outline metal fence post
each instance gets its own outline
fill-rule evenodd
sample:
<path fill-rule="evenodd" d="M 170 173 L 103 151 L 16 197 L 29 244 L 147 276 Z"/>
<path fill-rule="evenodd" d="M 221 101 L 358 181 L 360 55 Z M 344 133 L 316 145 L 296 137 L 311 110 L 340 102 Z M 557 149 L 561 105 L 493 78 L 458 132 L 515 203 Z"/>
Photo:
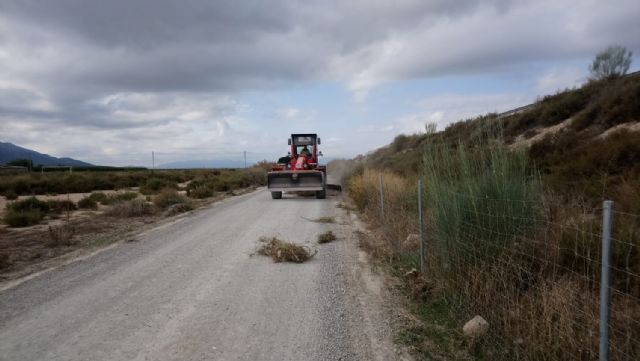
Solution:
<path fill-rule="evenodd" d="M 422 198 L 423 194 L 422 189 L 422 179 L 419 179 L 417 188 L 418 204 L 419 229 L 420 245 L 420 269 L 421 273 L 425 273 L 425 265 L 424 256 L 425 252 L 424 247 L 424 228 L 423 211 Z"/>
<path fill-rule="evenodd" d="M 601 278 L 600 307 L 600 333 L 599 356 L 599 361 L 609 361 L 609 330 L 610 308 L 610 271 L 611 249 L 611 239 L 613 215 L 612 213 L 613 205 L 613 201 L 605 200 L 603 204 L 602 244 Z"/>
<path fill-rule="evenodd" d="M 379 176 L 380 200 L 380 206 L 381 216 L 383 219 L 384 215 L 384 190 L 383 177 L 381 173 Z"/>

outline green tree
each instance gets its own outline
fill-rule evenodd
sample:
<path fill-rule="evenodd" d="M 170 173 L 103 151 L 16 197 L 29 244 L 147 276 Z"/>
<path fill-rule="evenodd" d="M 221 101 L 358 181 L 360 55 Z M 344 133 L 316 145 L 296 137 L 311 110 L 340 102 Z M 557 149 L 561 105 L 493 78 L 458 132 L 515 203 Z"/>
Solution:
<path fill-rule="evenodd" d="M 20 166 L 25 167 L 31 170 L 32 168 L 33 170 L 33 161 L 29 159 L 19 158 L 17 159 L 15 159 L 8 162 L 7 165 L 12 166 Z"/>
<path fill-rule="evenodd" d="M 589 69 L 594 79 L 600 79 L 620 76 L 626 74 L 632 61 L 632 52 L 622 46 L 609 46 L 607 49 L 597 54 L 589 68 Z"/>

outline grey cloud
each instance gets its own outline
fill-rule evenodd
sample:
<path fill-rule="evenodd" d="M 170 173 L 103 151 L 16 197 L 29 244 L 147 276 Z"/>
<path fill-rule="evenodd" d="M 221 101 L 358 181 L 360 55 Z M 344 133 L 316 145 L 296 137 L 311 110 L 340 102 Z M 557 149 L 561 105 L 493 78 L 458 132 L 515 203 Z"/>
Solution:
<path fill-rule="evenodd" d="M 19 134 L 7 126 L 49 126 L 100 130 L 104 134 L 111 129 L 129 134 L 142 134 L 145 127 L 153 127 L 158 137 L 170 126 L 188 132 L 202 126 L 216 135 L 237 132 L 238 125 L 229 119 L 238 116 L 239 106 L 230 100 L 247 91 L 266 91 L 317 81 L 338 81 L 357 93 L 364 93 L 377 86 L 398 80 L 526 69 L 531 63 L 588 58 L 603 46 L 618 42 L 639 53 L 640 3 L 630 0 L 599 1 L 449 0 L 359 0 L 275 1 L 145 0 L 0 0 L 0 120 L 4 134 Z"/>

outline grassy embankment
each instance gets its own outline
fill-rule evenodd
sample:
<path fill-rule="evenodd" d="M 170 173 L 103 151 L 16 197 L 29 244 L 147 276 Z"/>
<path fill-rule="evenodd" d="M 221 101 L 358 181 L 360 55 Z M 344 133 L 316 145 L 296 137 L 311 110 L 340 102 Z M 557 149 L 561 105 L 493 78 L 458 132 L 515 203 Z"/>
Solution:
<path fill-rule="evenodd" d="M 637 359 L 640 354 L 640 219 L 627 213 L 640 214 L 640 133 L 631 131 L 640 119 L 640 78 L 629 77 L 592 83 L 543 98 L 527 111 L 504 118 L 491 115 L 456 123 L 439 133 L 397 137 L 391 145 L 370 155 L 349 178 L 348 191 L 358 209 L 376 227 L 377 239 L 366 244 L 372 254 L 402 279 L 406 293 L 413 301 L 409 306 L 423 322 L 404 330 L 398 338 L 411 345 L 425 359 L 441 357 L 454 358 L 546 360 L 581 360 L 597 358 L 601 214 L 599 207 L 603 199 L 615 200 L 616 214 L 613 255 L 612 360 Z M 424 179 L 427 222 L 426 273 L 419 278 L 408 270 L 417 266 L 418 246 L 408 235 L 417 232 L 415 183 L 418 178 Z M 483 316 L 491 325 L 487 335 L 477 340 L 463 339 L 459 330 L 464 322 L 476 314 Z M 385 214 L 382 218 L 379 208 L 378 181 L 381 174 L 385 185 Z"/>

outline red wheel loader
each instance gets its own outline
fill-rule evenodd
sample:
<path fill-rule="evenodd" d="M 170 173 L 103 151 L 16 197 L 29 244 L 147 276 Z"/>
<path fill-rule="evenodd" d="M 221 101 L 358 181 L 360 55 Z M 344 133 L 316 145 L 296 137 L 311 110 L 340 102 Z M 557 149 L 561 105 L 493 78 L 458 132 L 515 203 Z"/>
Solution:
<path fill-rule="evenodd" d="M 282 198 L 283 192 L 307 192 L 311 191 L 315 192 L 315 197 L 319 199 L 325 198 L 327 186 L 326 181 L 326 166 L 319 164 L 318 157 L 323 154 L 317 149 L 322 140 L 315 134 L 292 134 L 288 142 L 290 146 L 290 151 L 287 156 L 280 158 L 277 163 L 268 174 L 268 191 L 270 191 L 273 199 L 278 199 Z"/>

